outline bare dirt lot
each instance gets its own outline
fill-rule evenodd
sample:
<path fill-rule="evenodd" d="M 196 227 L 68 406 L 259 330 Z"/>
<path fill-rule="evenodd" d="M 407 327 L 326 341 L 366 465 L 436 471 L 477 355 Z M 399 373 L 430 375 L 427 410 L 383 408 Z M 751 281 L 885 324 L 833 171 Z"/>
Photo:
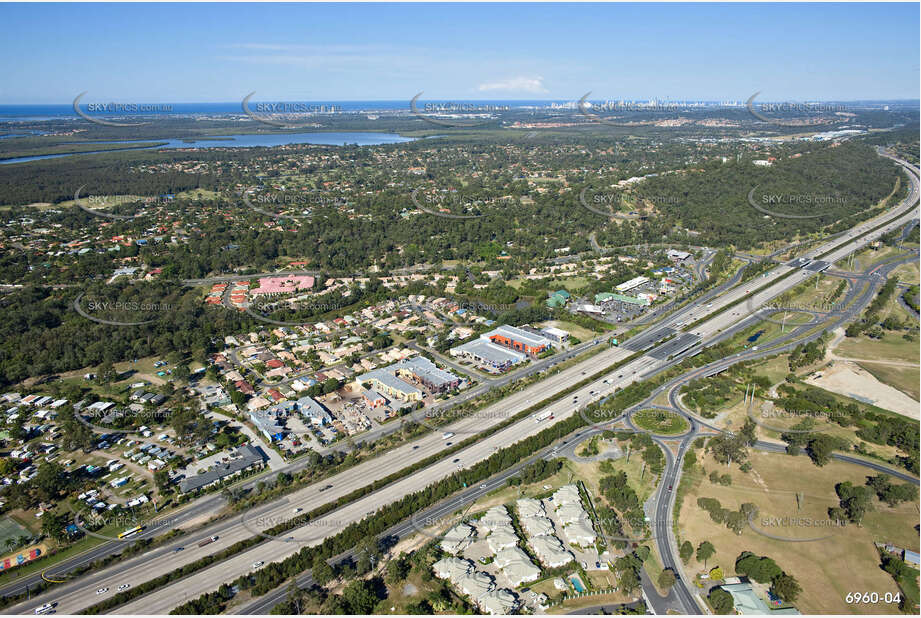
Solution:
<path fill-rule="evenodd" d="M 817 378 L 811 377 L 803 380 L 807 383 L 850 397 L 857 395 L 859 400 L 866 400 L 874 405 L 914 419 L 919 419 L 919 403 L 900 391 L 881 382 L 875 377 L 855 363 L 840 360 L 835 362 L 834 366 L 820 371 L 821 377 Z"/>

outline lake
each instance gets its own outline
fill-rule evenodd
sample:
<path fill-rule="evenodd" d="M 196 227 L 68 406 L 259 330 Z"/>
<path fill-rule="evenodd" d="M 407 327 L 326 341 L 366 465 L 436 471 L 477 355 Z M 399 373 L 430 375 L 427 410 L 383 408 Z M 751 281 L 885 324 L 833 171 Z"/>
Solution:
<path fill-rule="evenodd" d="M 367 146 L 409 142 L 415 139 L 389 133 L 359 132 L 312 132 L 308 133 L 264 134 L 245 134 L 218 136 L 222 139 L 199 139 L 187 141 L 180 139 L 155 139 L 115 141 L 103 142 L 110 144 L 142 143 L 154 141 L 166 143 L 152 147 L 141 147 L 137 149 L 186 149 L 209 148 L 269 147 L 298 144 L 307 144 L 341 146 L 355 144 L 362 146 Z M 88 152 L 32 156 L 1 160 L 0 164 L 9 164 L 80 155 L 98 154 L 108 152 L 118 152 L 115 150 L 99 150 Z"/>

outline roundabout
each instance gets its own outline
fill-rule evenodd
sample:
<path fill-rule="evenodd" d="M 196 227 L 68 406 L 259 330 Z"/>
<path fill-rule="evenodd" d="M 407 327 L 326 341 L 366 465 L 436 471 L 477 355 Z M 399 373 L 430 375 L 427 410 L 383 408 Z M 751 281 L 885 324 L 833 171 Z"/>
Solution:
<path fill-rule="evenodd" d="M 683 416 L 670 410 L 651 408 L 644 408 L 632 413 L 630 417 L 632 424 L 636 426 L 638 430 L 644 431 L 654 436 L 676 437 L 688 433 L 691 429 L 690 422 Z"/>

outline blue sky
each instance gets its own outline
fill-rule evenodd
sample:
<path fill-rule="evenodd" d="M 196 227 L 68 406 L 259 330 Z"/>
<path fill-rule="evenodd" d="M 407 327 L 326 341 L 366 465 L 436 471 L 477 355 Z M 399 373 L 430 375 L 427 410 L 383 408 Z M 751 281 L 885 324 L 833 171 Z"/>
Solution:
<path fill-rule="evenodd" d="M 80 92 L 89 91 L 86 101 L 149 102 L 237 101 L 256 90 L 255 100 L 407 100 L 421 90 L 425 99 L 577 99 L 590 90 L 593 98 L 743 100 L 760 90 L 759 100 L 917 99 L 919 94 L 919 4 L 365 4 L 208 4 L 0 4 L 4 69 L 0 87 L 0 104 L 69 103 Z"/>

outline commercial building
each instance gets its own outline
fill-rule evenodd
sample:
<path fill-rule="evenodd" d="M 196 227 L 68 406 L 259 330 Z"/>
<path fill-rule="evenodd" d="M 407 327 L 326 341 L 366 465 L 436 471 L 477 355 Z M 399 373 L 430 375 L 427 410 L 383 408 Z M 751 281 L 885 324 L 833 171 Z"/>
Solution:
<path fill-rule="evenodd" d="M 421 401 L 424 396 L 423 392 L 413 384 L 425 386 L 432 393 L 443 393 L 460 387 L 465 382 L 460 378 L 447 371 L 439 369 L 435 364 L 423 357 L 415 357 L 410 359 L 406 359 L 385 367 L 373 370 L 357 377 L 359 383 L 369 382 L 375 390 L 390 396 L 409 401 Z"/>
<path fill-rule="evenodd" d="M 538 355 L 553 347 L 553 342 L 549 339 L 541 335 L 535 334 L 513 326 L 503 325 L 483 335 L 493 343 L 504 346 L 508 348 L 534 356 Z"/>
<path fill-rule="evenodd" d="M 639 276 L 615 286 L 615 289 L 619 292 L 625 292 L 629 291 L 649 282 L 649 278 L 643 276 Z"/>
<path fill-rule="evenodd" d="M 186 493 L 212 485 L 225 479 L 241 473 L 246 470 L 263 464 L 264 458 L 259 450 L 249 445 L 243 445 L 237 449 L 230 461 L 219 463 L 204 473 L 181 480 L 179 486 L 181 492 Z"/>
<path fill-rule="evenodd" d="M 591 315 L 597 315 L 599 316 L 604 314 L 604 310 L 599 306 L 594 304 L 586 303 L 581 303 L 573 307 L 573 311 L 578 312 L 585 313 Z"/>
<path fill-rule="evenodd" d="M 249 415 L 251 421 L 256 428 L 268 439 L 272 441 L 279 441 L 283 439 L 286 432 L 285 424 L 274 413 L 268 412 L 260 412 L 253 409 Z"/>
<path fill-rule="evenodd" d="M 379 368 L 358 376 L 357 381 L 361 383 L 369 382 L 375 390 L 383 393 L 392 398 L 393 397 L 407 401 L 421 401 L 423 397 L 423 393 L 419 388 L 415 387 L 400 379 L 391 371 L 389 367 Z"/>
<path fill-rule="evenodd" d="M 541 333 L 549 339 L 557 343 L 563 343 L 569 338 L 570 334 L 566 331 L 553 327 L 548 327 L 541 330 Z"/>
<path fill-rule="evenodd" d="M 362 397 L 366 404 L 372 408 L 376 408 L 387 404 L 386 398 L 376 391 L 372 389 L 362 389 L 361 392 Z"/>
<path fill-rule="evenodd" d="M 431 392 L 442 393 L 458 388 L 463 381 L 458 377 L 448 371 L 440 369 L 426 357 L 417 356 L 400 362 L 390 366 L 398 377 L 422 384 Z"/>
<path fill-rule="evenodd" d="M 620 302 L 633 305 L 642 306 L 648 306 L 650 303 L 649 298 L 645 296 L 640 296 L 634 297 L 616 293 L 600 293 L 595 295 L 595 302 L 602 305 L 606 303 Z"/>
<path fill-rule="evenodd" d="M 332 423 L 332 418 L 329 412 L 318 402 L 307 395 L 298 399 L 295 404 L 295 409 L 305 420 L 309 420 L 314 425 L 328 425 Z"/>
<path fill-rule="evenodd" d="M 492 343 L 486 338 L 482 337 L 451 349 L 450 354 L 455 357 L 467 358 L 475 363 L 480 367 L 492 373 L 498 373 L 506 370 L 515 365 L 525 361 L 527 356 Z"/>

